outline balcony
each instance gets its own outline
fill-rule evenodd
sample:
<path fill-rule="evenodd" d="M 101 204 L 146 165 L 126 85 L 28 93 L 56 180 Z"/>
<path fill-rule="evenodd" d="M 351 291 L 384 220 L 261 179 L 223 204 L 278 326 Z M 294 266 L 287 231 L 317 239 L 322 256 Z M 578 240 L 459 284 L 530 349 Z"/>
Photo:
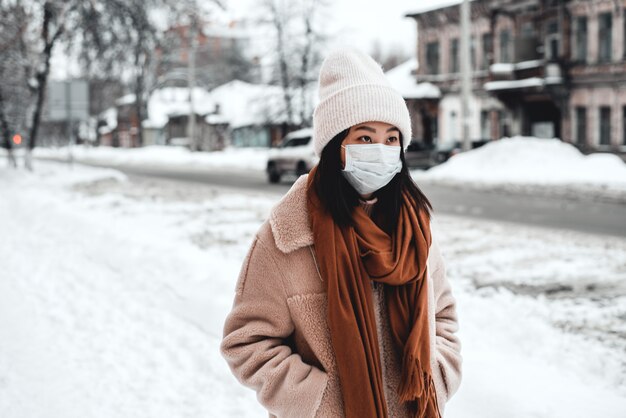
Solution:
<path fill-rule="evenodd" d="M 559 63 L 547 60 L 543 56 L 544 47 L 536 37 L 515 38 L 515 59 L 513 63 L 495 63 L 491 65 L 489 69 L 490 75 L 490 80 L 484 84 L 485 91 L 500 92 L 520 90 L 541 91 L 548 87 L 563 84 L 563 79 L 561 66 Z"/>
<path fill-rule="evenodd" d="M 510 66 L 510 77 L 494 79 L 484 84 L 485 90 L 495 92 L 499 91 L 527 89 L 534 90 L 542 90 L 547 87 L 552 86 L 559 85 L 563 83 L 561 68 L 557 63 L 549 63 L 545 64 L 538 61 L 528 61 L 514 64 L 492 64 L 492 74 L 504 74 L 505 66 Z M 529 76 L 516 76 L 531 68 L 534 74 Z"/>

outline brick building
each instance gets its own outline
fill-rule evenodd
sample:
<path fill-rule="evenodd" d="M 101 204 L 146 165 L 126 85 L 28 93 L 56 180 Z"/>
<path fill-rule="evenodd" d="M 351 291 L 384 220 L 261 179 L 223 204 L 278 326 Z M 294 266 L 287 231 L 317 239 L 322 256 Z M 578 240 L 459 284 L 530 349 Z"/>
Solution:
<path fill-rule="evenodd" d="M 252 81 L 259 77 L 258 73 L 257 58 L 250 53 L 250 42 L 248 30 L 237 22 L 233 21 L 226 25 L 213 22 L 201 22 L 195 36 L 196 47 L 195 60 L 196 69 L 195 73 L 196 85 L 207 89 L 211 89 L 235 79 Z M 175 86 L 187 86 L 187 73 L 191 52 L 190 24 L 177 24 L 164 31 L 162 44 L 155 50 L 156 74 L 160 85 Z"/>
<path fill-rule="evenodd" d="M 475 0 L 470 2 L 471 36 L 472 96 L 470 100 L 470 138 L 496 139 L 504 136 L 525 135 L 544 137 L 558 137 L 577 146 L 584 151 L 605 151 L 626 154 L 626 15 L 626 0 Z M 431 82 L 441 89 L 440 105 L 434 109 L 438 139 L 444 141 L 461 139 L 460 106 L 460 9 L 457 5 L 406 14 L 417 21 L 418 35 L 417 54 L 420 65 L 416 73 L 417 82 Z"/>

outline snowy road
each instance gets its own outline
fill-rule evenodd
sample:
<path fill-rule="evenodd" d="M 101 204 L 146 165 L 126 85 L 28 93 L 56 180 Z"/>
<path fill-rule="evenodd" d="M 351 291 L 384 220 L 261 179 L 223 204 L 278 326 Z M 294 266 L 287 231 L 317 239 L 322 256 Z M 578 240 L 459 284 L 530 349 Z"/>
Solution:
<path fill-rule="evenodd" d="M 511 222 L 592 233 L 626 237 L 626 204 L 542 195 L 474 190 L 467 188 L 417 182 L 431 201 L 436 211 L 443 213 L 476 218 Z M 271 195 L 282 195 L 288 190 L 294 178 L 287 178 L 281 184 L 273 185 L 268 183 L 263 172 L 247 171 L 191 170 L 159 167 L 122 165 L 115 167 L 131 176 L 153 177 L 213 185 L 245 191 L 265 192 Z"/>
<path fill-rule="evenodd" d="M 253 235 L 281 194 L 218 188 L 206 184 L 145 177 L 126 178 L 116 171 L 38 162 L 35 174 L 0 169 L 0 255 L 0 418 L 144 417 L 263 417 L 268 415 L 256 404 L 254 394 L 236 383 L 218 352 L 223 321 L 231 304 L 238 271 Z M 448 273 L 458 304 L 465 374 L 461 388 L 446 408 L 446 418 L 623 418 L 626 414 L 626 257 L 626 240 L 621 238 L 439 214 L 435 218 Z"/>

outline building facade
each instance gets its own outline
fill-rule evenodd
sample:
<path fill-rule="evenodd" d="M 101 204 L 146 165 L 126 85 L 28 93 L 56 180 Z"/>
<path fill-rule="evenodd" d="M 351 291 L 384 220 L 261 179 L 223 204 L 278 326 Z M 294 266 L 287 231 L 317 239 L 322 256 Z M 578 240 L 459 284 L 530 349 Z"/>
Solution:
<path fill-rule="evenodd" d="M 516 135 L 560 138 L 577 146 L 584 152 L 603 151 L 626 155 L 626 0 L 475 0 L 470 3 L 471 29 L 470 52 L 472 72 L 472 96 L 470 100 L 470 138 L 475 139 L 493 139 Z M 442 141 L 457 140 L 461 138 L 460 7 L 456 5 L 407 14 L 416 20 L 418 31 L 417 55 L 420 64 L 416 74 L 417 82 L 430 82 L 438 86 L 442 92 L 436 114 L 438 139 Z"/>
<path fill-rule="evenodd" d="M 250 53 L 250 40 L 247 30 L 235 21 L 225 25 L 204 21 L 199 23 L 198 31 L 192 32 L 189 24 L 177 24 L 164 31 L 162 44 L 155 50 L 156 74 L 157 80 L 161 86 L 187 86 L 187 77 L 192 49 L 192 34 L 195 33 L 195 84 L 207 89 L 211 89 L 235 79 L 247 81 L 254 81 L 259 77 L 258 58 Z"/>

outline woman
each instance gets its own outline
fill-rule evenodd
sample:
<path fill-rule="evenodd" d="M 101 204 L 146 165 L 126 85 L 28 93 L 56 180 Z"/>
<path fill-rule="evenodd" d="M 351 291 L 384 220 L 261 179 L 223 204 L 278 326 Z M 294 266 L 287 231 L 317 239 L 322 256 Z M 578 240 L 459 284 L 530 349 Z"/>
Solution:
<path fill-rule="evenodd" d="M 257 234 L 244 263 L 236 289 L 235 302 L 225 324 L 221 351 L 239 382 L 255 390 L 259 401 L 274 417 L 442 417 L 445 403 L 459 387 L 461 376 L 460 342 L 457 337 L 456 305 L 445 272 L 443 259 L 430 230 L 430 203 L 410 178 L 402 150 L 411 139 L 410 117 L 404 99 L 389 86 L 379 65 L 367 55 L 350 50 L 331 53 L 321 66 L 319 84 L 320 101 L 313 115 L 315 151 L 321 161 L 308 175 L 301 176 L 274 209 Z"/>

